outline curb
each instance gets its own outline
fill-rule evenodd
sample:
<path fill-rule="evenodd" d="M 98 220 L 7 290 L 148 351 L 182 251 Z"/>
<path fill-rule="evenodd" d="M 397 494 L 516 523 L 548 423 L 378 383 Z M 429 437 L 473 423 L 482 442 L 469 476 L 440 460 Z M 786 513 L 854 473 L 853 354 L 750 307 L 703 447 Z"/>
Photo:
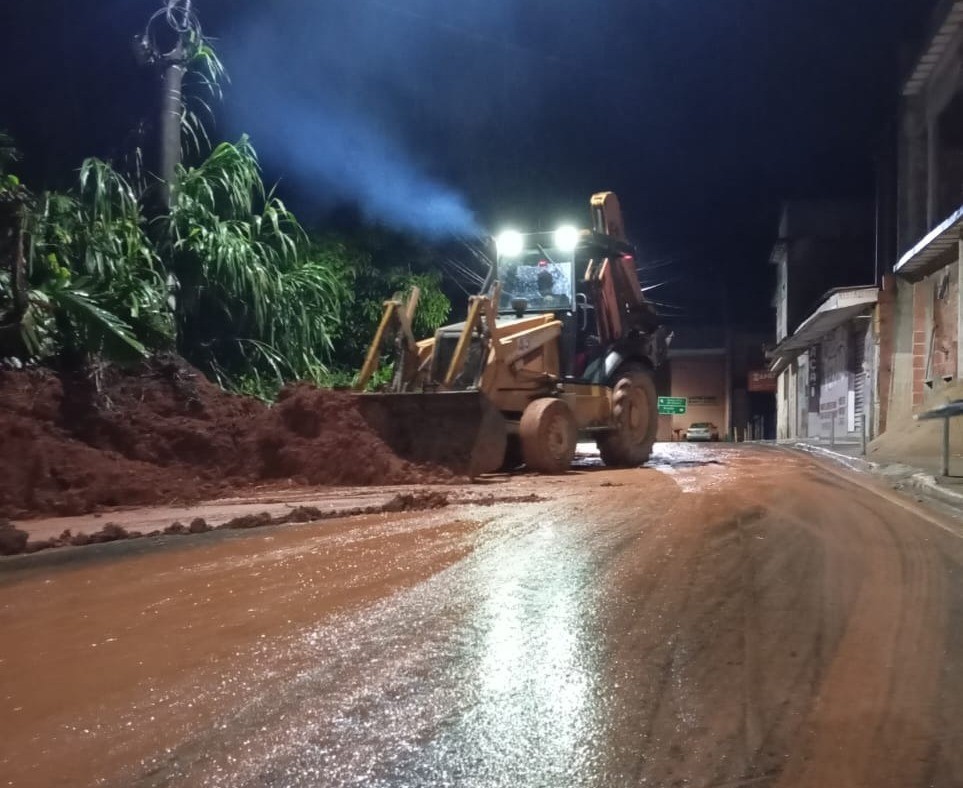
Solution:
<path fill-rule="evenodd" d="M 909 480 L 911 485 L 921 492 L 940 500 L 945 503 L 957 508 L 963 509 L 963 493 L 958 493 L 941 486 L 933 475 L 921 472 L 911 476 Z"/>
<path fill-rule="evenodd" d="M 919 493 L 931 497 L 963 513 L 963 493 L 952 491 L 939 484 L 934 475 L 919 471 L 909 476 L 907 480 L 909 486 Z M 815 455 L 824 457 L 856 471 L 877 474 L 884 466 L 877 463 L 843 454 L 816 445 L 793 442 L 785 444 L 795 449 Z"/>
<path fill-rule="evenodd" d="M 875 472 L 880 468 L 879 464 L 860 458 L 854 457 L 811 444 L 796 442 L 785 444 L 792 448 L 815 455 L 824 457 L 854 470 L 867 473 Z M 960 503 L 963 503 L 963 496 L 960 496 Z"/>

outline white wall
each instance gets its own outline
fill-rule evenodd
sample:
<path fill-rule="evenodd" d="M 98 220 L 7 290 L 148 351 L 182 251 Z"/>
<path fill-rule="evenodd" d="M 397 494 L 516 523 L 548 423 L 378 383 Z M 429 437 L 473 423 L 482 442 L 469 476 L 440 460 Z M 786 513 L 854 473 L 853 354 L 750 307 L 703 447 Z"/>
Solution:
<path fill-rule="evenodd" d="M 793 385 L 790 369 L 786 368 L 777 378 L 777 439 L 784 440 L 792 438 L 792 431 L 790 426 L 793 416 L 789 402 L 789 392 Z"/>

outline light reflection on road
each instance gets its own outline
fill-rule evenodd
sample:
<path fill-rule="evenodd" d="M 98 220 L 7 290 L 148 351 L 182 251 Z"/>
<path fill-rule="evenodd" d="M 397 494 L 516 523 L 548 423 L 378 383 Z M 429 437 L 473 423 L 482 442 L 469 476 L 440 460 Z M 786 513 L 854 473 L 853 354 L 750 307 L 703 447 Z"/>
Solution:
<path fill-rule="evenodd" d="M 420 585 L 352 615 L 345 615 L 263 657 L 266 664 L 308 658 L 308 666 L 278 691 L 253 698 L 243 713 L 222 722 L 223 729 L 203 736 L 187 751 L 173 753 L 143 784 L 395 786 L 404 785 L 590 785 L 603 705 L 596 684 L 599 671 L 595 610 L 597 543 L 591 549 L 581 528 L 529 521 L 534 509 L 528 508 L 493 524 L 470 557 Z"/>
<path fill-rule="evenodd" d="M 190 751 L 174 752 L 167 763 L 154 764 L 150 785 L 197 783 L 212 785 L 449 785 L 588 785 L 606 782 L 600 772 L 611 702 L 600 655 L 601 566 L 621 538 L 618 529 L 585 528 L 579 519 L 550 520 L 535 507 L 491 511 L 492 521 L 474 537 L 470 556 L 419 585 L 352 614 L 343 614 L 264 656 L 263 670 L 300 662 L 305 668 L 275 691 L 254 697 L 241 714 L 222 722 L 222 731 L 200 739 Z M 707 457 L 702 447 L 661 444 L 653 457 L 653 466 L 685 486 L 685 475 Z M 590 469 L 596 458 L 590 447 L 580 446 L 580 465 Z"/>
<path fill-rule="evenodd" d="M 585 547 L 567 530 L 544 524 L 502 556 L 493 556 L 475 566 L 468 579 L 482 601 L 474 614 L 473 626 L 479 638 L 464 651 L 462 663 L 467 674 L 476 674 L 474 709 L 451 730 L 451 746 L 465 741 L 475 743 L 488 773 L 475 776 L 479 784 L 505 784 L 523 776 L 527 784 L 564 784 L 578 775 L 583 784 L 591 780 L 591 744 L 600 724 L 596 700 L 597 646 L 591 631 L 595 622 Z"/>

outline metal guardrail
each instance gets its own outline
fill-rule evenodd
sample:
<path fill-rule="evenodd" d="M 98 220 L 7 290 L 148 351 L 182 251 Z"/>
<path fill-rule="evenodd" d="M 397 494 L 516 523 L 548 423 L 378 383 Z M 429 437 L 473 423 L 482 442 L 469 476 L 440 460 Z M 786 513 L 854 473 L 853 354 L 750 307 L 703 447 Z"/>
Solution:
<path fill-rule="evenodd" d="M 943 423 L 941 475 L 945 477 L 949 476 L 950 444 L 950 432 L 949 425 L 952 418 L 963 416 L 963 400 L 955 400 L 941 406 L 916 415 L 915 418 L 920 421 L 942 419 Z"/>

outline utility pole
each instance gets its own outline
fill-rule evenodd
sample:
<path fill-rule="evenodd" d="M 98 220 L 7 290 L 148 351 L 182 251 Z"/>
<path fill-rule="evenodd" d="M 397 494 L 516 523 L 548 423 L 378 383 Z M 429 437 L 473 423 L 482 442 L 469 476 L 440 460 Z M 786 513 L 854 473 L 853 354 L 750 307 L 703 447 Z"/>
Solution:
<path fill-rule="evenodd" d="M 171 186 L 182 159 L 181 128 L 184 112 L 183 84 L 189 61 L 189 42 L 191 35 L 198 27 L 191 0 L 165 0 L 164 5 L 151 17 L 143 34 L 135 39 L 135 51 L 142 64 L 161 67 L 162 73 L 162 83 L 160 120 L 159 173 L 161 180 L 161 202 L 166 209 L 171 205 Z M 158 40 L 158 32 L 166 34 L 168 41 L 163 43 Z M 167 30 L 157 30 L 162 25 L 166 26 Z"/>
<path fill-rule="evenodd" d="M 180 40 L 175 48 L 164 57 L 166 62 L 162 82 L 160 173 L 164 183 L 165 201 L 169 206 L 170 198 L 169 191 L 182 157 L 181 140 L 181 124 L 184 110 L 183 97 L 183 83 L 186 66 L 184 42 Z"/>

